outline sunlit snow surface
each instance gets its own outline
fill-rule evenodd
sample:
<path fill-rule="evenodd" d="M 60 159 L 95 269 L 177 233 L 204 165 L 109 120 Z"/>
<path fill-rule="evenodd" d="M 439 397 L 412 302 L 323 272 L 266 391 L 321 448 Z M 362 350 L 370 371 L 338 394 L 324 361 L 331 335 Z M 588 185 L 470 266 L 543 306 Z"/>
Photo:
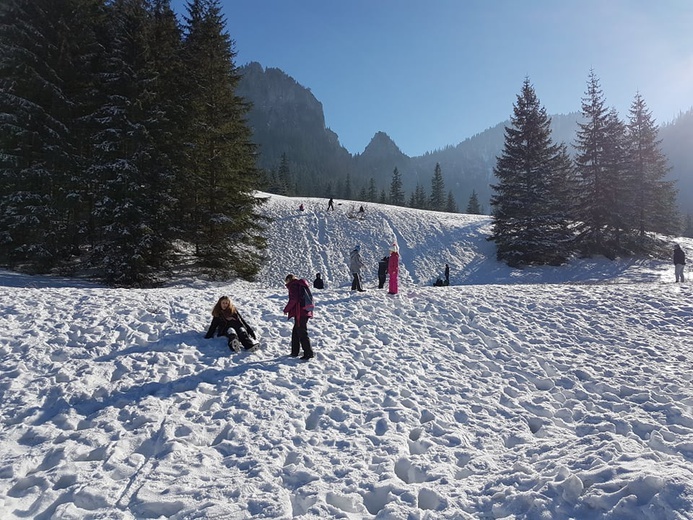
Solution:
<path fill-rule="evenodd" d="M 693 304 L 690 283 L 676 284 L 669 260 L 638 261 L 576 260 L 566 267 L 513 270 L 495 261 L 489 217 L 443 214 L 368 204 L 364 218 L 355 217 L 356 203 L 336 200 L 336 212 L 326 213 L 327 200 L 272 197 L 264 210 L 275 219 L 269 230 L 269 261 L 256 283 L 221 284 L 189 279 L 155 290 L 111 289 L 69 280 L 0 273 L 0 518 L 73 519 L 209 518 L 548 519 L 693 519 Z M 309 327 L 316 358 L 304 363 L 288 356 L 291 325 L 281 313 L 287 298 L 282 280 L 289 271 L 310 280 L 321 271 L 328 289 L 314 292 L 317 306 Z M 221 294 L 230 295 L 265 343 L 257 353 L 231 353 L 222 338 L 203 339 L 213 305 Z M 395 296 L 377 288 L 377 263 L 395 238 L 401 250 L 400 293 Z M 347 257 L 357 243 L 368 268 L 364 274 L 366 293 L 351 293 Z M 451 268 L 451 287 L 431 287 L 447 261 Z M 679 240 L 693 262 L 693 240 Z"/>

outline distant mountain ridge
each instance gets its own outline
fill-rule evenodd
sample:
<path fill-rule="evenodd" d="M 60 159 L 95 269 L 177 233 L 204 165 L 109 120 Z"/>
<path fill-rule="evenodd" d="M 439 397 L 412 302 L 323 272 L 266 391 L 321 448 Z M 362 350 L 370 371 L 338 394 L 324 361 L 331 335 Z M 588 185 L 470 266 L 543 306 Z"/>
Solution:
<path fill-rule="evenodd" d="M 404 189 L 408 195 L 420 184 L 428 193 L 436 163 L 440 164 L 447 190 L 452 192 L 460 208 L 464 212 L 472 190 L 476 192 L 483 207 L 488 212 L 494 179 L 493 169 L 504 144 L 504 130 L 509 121 L 504 121 L 460 142 L 416 157 L 408 157 L 385 132 L 377 132 L 362 153 L 353 155 L 341 145 L 337 134 L 325 126 L 323 107 L 310 90 L 279 69 L 263 67 L 254 61 L 238 69 L 242 76 L 237 93 L 252 105 L 248 115 L 248 122 L 254 133 L 253 139 L 260 147 L 258 165 L 266 171 L 277 171 L 284 153 L 299 193 L 308 196 L 358 198 L 360 192 L 368 187 L 372 178 L 379 193 L 383 190 L 388 193 L 395 166 L 401 174 Z M 680 207 L 685 214 L 693 212 L 693 108 L 672 122 L 661 126 L 662 149 L 669 158 L 672 169 L 669 177 L 678 181 Z M 565 142 L 571 148 L 581 114 L 552 115 L 552 137 L 555 142 Z"/>

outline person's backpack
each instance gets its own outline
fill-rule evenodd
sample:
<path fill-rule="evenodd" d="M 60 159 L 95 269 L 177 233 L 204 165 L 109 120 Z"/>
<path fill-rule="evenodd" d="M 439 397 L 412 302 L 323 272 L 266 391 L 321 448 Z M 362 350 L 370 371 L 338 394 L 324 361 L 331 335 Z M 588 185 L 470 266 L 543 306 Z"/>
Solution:
<path fill-rule="evenodd" d="M 301 283 L 299 287 L 300 287 L 300 291 L 299 302 L 302 309 L 306 311 L 313 311 L 314 307 L 314 301 L 310 290 L 306 283 Z"/>

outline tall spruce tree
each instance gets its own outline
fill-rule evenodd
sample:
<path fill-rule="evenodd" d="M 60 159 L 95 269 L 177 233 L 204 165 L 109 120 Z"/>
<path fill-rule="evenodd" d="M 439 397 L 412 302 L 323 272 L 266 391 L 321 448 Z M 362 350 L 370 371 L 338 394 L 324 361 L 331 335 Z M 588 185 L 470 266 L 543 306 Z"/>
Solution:
<path fill-rule="evenodd" d="M 156 283 L 170 256 L 174 237 L 171 223 L 174 210 L 174 172 L 171 166 L 170 145 L 165 145 L 171 125 L 166 123 L 165 97 L 157 92 L 159 70 L 156 65 L 163 65 L 163 60 L 155 60 L 157 21 L 147 0 L 116 0 L 109 5 L 109 41 L 108 60 L 102 82 L 105 96 L 98 116 L 102 126 L 93 138 L 94 154 L 93 171 L 99 182 L 95 197 L 94 214 L 100 236 L 92 260 L 97 267 L 104 269 L 106 279 L 110 284 L 132 286 L 148 286 Z"/>
<path fill-rule="evenodd" d="M 470 196 L 466 210 L 466 214 L 480 214 L 481 210 L 477 194 L 475 190 L 473 190 Z"/>
<path fill-rule="evenodd" d="M 412 202 L 410 205 L 411 207 L 419 209 L 426 209 L 429 207 L 429 203 L 424 187 L 419 183 L 417 183 L 415 190 L 412 194 Z"/>
<path fill-rule="evenodd" d="M 631 206 L 634 211 L 632 224 L 638 234 L 640 245 L 644 245 L 645 231 L 651 231 L 669 234 L 677 234 L 680 228 L 680 219 L 675 206 L 676 192 L 673 182 L 665 179 L 668 169 L 667 159 L 660 149 L 661 142 L 658 138 L 658 129 L 642 96 L 638 93 L 631 104 L 629 120 L 627 128 L 627 143 L 630 160 L 629 168 L 632 191 Z"/>
<path fill-rule="evenodd" d="M 506 127 L 504 148 L 493 171 L 499 182 L 493 186 L 495 192 L 490 203 L 494 206 L 492 239 L 496 242 L 498 259 L 505 261 L 512 266 L 527 264 L 559 264 L 565 261 L 569 253 L 570 236 L 567 215 L 558 208 L 552 188 L 557 175 L 562 175 L 566 166 L 563 146 L 553 144 L 551 139 L 550 120 L 538 99 L 529 79 L 525 79 L 522 90 L 515 103 L 510 127 Z"/>
<path fill-rule="evenodd" d="M 437 211 L 444 211 L 446 206 L 446 201 L 445 186 L 441 168 L 439 163 L 436 163 L 431 185 L 431 193 L 429 203 L 430 209 Z"/>
<path fill-rule="evenodd" d="M 396 166 L 393 171 L 393 174 L 390 186 L 389 199 L 390 204 L 399 206 L 403 206 L 405 202 L 405 195 L 402 187 L 402 183 L 401 174 Z"/>
<path fill-rule="evenodd" d="M 374 177 L 371 177 L 368 184 L 367 199 L 368 202 L 377 202 L 377 199 L 378 195 Z"/>
<path fill-rule="evenodd" d="M 608 233 L 608 240 L 605 244 L 605 254 L 613 258 L 616 253 L 623 250 L 623 234 L 628 228 L 630 204 L 630 186 L 627 178 L 629 161 L 626 148 L 625 133 L 625 126 L 615 109 L 611 107 L 606 116 L 606 125 L 604 135 L 603 157 L 602 162 L 605 181 L 602 186 L 609 210 L 605 214 L 606 229 Z"/>
<path fill-rule="evenodd" d="M 579 231 L 578 244 L 583 253 L 588 255 L 596 253 L 605 255 L 613 258 L 617 244 L 621 219 L 618 210 L 614 205 L 616 201 L 623 200 L 622 174 L 624 170 L 624 156 L 620 151 L 623 141 L 623 127 L 614 112 L 607 109 L 605 105 L 605 99 L 596 74 L 592 70 L 589 76 L 586 94 L 582 101 L 582 115 L 585 122 L 579 124 L 575 146 L 577 151 L 575 160 L 579 187 L 577 194 L 576 217 L 579 222 Z"/>
<path fill-rule="evenodd" d="M 185 108 L 187 96 L 184 83 L 181 79 L 184 75 L 182 31 L 176 15 L 172 10 L 170 0 L 152 0 L 149 42 L 150 58 L 155 72 L 152 84 L 153 93 L 152 108 L 158 119 L 158 123 L 152 130 L 158 151 L 158 159 L 152 167 L 157 171 L 159 185 L 153 185 L 150 195 L 153 200 L 153 206 L 157 208 L 156 219 L 153 223 L 153 231 L 170 243 L 182 236 L 183 230 L 182 224 L 185 220 L 185 209 L 182 204 L 185 196 L 182 192 L 185 185 L 185 173 L 184 168 L 187 148 L 186 131 L 187 121 Z M 169 212 L 173 207 L 173 215 Z"/>
<path fill-rule="evenodd" d="M 264 250 L 263 221 L 257 210 L 262 201 L 254 196 L 259 176 L 256 165 L 256 148 L 251 141 L 251 131 L 246 122 L 247 104 L 235 94 L 240 77 L 234 62 L 236 54 L 217 0 L 191 0 L 188 4 L 188 12 L 184 27 L 185 36 L 184 55 L 190 99 L 188 107 L 190 148 L 187 166 L 191 222 L 188 237 L 196 246 L 198 256 L 213 275 L 222 277 L 235 274 L 252 279 L 258 271 Z"/>
<path fill-rule="evenodd" d="M 459 208 L 456 202 L 453 194 L 451 190 L 448 193 L 448 195 L 446 204 L 446 208 L 445 210 L 446 212 L 455 213 L 459 212 Z"/>

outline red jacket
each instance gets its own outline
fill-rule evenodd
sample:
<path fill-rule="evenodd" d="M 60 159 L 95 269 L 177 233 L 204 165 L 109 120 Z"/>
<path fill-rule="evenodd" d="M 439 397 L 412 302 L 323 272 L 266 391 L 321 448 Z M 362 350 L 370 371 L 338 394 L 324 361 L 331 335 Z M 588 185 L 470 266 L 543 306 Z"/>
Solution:
<path fill-rule="evenodd" d="M 310 318 L 313 317 L 313 312 L 302 308 L 300 301 L 301 287 L 302 286 L 309 290 L 308 282 L 304 279 L 297 279 L 290 282 L 287 286 L 289 296 L 289 300 L 284 309 L 283 312 L 288 315 L 288 319 L 295 318 L 296 320 L 300 320 L 300 318 L 306 317 Z"/>

